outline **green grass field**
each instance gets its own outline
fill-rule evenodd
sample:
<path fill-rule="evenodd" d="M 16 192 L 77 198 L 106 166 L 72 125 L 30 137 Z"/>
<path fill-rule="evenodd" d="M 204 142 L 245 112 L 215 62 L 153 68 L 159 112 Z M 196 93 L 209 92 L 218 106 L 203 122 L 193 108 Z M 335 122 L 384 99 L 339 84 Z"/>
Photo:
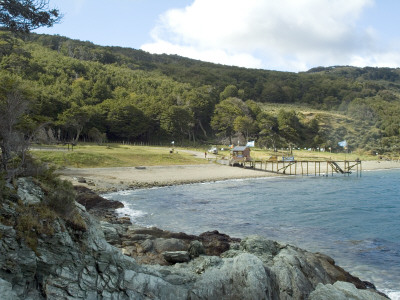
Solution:
<path fill-rule="evenodd" d="M 67 149 L 65 146 L 48 148 L 34 147 L 31 152 L 33 156 L 44 162 L 50 163 L 58 167 L 75 167 L 79 168 L 102 167 L 131 167 L 140 166 L 173 165 L 206 164 L 207 160 L 197 158 L 190 154 L 184 152 L 185 149 L 176 148 L 174 153 L 170 153 L 170 147 L 136 146 L 114 144 L 101 146 L 89 144 L 84 144 L 74 147 L 73 151 Z M 251 148 L 251 158 L 258 160 L 266 160 L 273 156 L 277 156 L 278 160 L 283 156 L 293 156 L 297 160 L 319 161 L 332 160 L 338 161 L 347 160 L 374 160 L 379 158 L 377 156 L 365 155 L 361 153 L 338 153 L 322 152 L 302 150 L 296 150 L 290 155 L 288 151 L 282 151 L 274 152 L 271 150 L 265 150 L 257 148 Z M 222 157 L 229 158 L 230 153 L 229 149 L 224 151 L 219 151 L 218 157 Z M 203 148 L 189 149 L 204 153 L 206 146 Z M 227 148 L 227 146 L 220 145 L 219 148 Z"/>
<path fill-rule="evenodd" d="M 80 168 L 89 167 L 126 167 L 143 166 L 166 165 L 201 164 L 207 162 L 188 154 L 175 149 L 174 153 L 170 153 L 170 148 L 166 147 L 137 146 L 121 145 L 114 144 L 101 146 L 88 144 L 75 146 L 73 151 L 67 151 L 67 147 L 48 148 L 45 150 L 39 150 L 41 147 L 32 147 L 36 150 L 32 151 L 33 156 L 44 162 L 51 163 L 58 167 L 76 167 Z"/>

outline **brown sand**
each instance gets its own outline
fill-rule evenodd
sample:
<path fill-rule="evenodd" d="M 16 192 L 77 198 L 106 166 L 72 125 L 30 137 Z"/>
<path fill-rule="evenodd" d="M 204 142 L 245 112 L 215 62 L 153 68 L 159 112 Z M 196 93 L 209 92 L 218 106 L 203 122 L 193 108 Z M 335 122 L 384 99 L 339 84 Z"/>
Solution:
<path fill-rule="evenodd" d="M 209 164 L 201 165 L 158 166 L 136 167 L 95 168 L 69 168 L 59 171 L 61 178 L 69 180 L 74 184 L 80 184 L 86 186 L 98 192 L 103 192 L 157 186 L 161 186 L 201 182 L 217 181 L 221 180 L 278 176 L 286 176 L 279 174 L 236 167 L 225 166 L 210 162 Z M 362 161 L 362 171 L 384 169 L 389 169 L 400 168 L 400 161 Z M 314 170 L 310 168 L 309 173 L 314 175 Z"/>

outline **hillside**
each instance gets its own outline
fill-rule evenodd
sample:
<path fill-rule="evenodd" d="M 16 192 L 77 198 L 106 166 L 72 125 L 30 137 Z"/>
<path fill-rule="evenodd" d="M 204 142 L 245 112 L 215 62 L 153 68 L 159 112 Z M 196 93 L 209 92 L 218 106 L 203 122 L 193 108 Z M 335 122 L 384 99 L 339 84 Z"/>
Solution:
<path fill-rule="evenodd" d="M 385 68 L 360 68 L 345 66 L 312 69 L 307 72 L 295 73 L 240 68 L 208 63 L 172 55 L 153 55 L 140 50 L 117 47 L 104 47 L 59 36 L 30 34 L 22 39 L 11 36 L 8 32 L 1 32 L 0 57 L 2 91 L 0 95 L 3 101 L 11 93 L 19 92 L 29 101 L 30 109 L 21 126 L 32 131 L 39 124 L 45 124 L 36 136 L 38 142 L 68 141 L 76 143 L 80 140 L 93 141 L 133 141 L 156 142 L 175 140 L 179 143 L 208 143 L 255 139 L 259 146 L 274 148 L 293 146 L 312 148 L 333 148 L 339 150 L 338 141 L 348 140 L 350 150 L 362 149 L 378 153 L 399 151 L 400 85 L 400 70 Z"/>

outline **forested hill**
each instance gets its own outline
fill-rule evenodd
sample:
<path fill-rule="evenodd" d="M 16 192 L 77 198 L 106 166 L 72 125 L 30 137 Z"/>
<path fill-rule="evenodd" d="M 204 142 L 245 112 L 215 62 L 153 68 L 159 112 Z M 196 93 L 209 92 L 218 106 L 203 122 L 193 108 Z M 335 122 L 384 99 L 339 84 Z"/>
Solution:
<path fill-rule="evenodd" d="M 1 100 L 16 92 L 30 101 L 30 109 L 20 125 L 31 129 L 38 124 L 46 124 L 39 135 L 42 140 L 77 140 L 81 139 L 97 141 L 107 140 L 152 141 L 193 141 L 214 142 L 225 138 L 228 143 L 231 138 L 255 139 L 260 146 L 273 147 L 337 147 L 337 142 L 344 139 L 348 140 L 353 150 L 357 148 L 379 152 L 399 149 L 400 92 L 400 70 L 385 68 L 358 68 L 347 66 L 339 66 L 326 68 L 318 67 L 302 73 L 293 73 L 241 68 L 208 63 L 172 55 L 153 55 L 140 50 L 117 47 L 104 47 L 59 36 L 30 34 L 22 39 L 11 36 L 8 32 L 0 32 Z"/>

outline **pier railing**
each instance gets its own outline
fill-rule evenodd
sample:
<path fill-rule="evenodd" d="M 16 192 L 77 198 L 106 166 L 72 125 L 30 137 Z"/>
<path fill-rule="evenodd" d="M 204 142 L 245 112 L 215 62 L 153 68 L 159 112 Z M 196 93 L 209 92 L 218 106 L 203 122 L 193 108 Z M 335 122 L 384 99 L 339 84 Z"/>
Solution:
<path fill-rule="evenodd" d="M 337 174 L 349 175 L 355 173 L 359 176 L 361 176 L 362 168 L 362 164 L 360 160 L 352 161 L 334 161 L 330 160 L 326 161 L 300 161 L 294 160 L 290 161 L 280 160 L 251 160 L 238 162 L 233 161 L 221 162 L 233 166 L 239 166 L 256 170 L 289 175 L 300 175 L 327 176 Z"/>

